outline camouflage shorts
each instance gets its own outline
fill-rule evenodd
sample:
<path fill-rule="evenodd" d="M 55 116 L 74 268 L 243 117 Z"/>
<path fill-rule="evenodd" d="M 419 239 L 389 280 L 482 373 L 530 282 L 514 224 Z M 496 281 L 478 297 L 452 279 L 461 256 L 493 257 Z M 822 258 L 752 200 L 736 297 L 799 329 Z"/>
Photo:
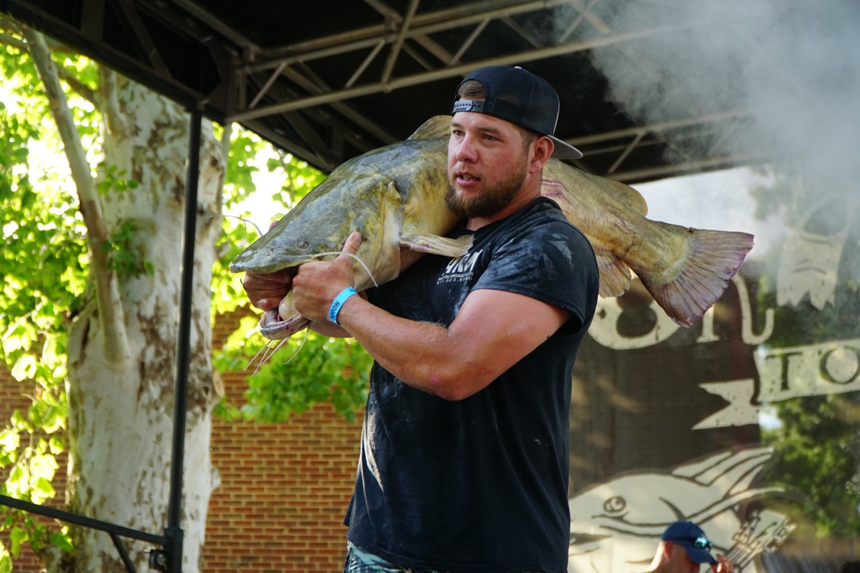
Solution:
<path fill-rule="evenodd" d="M 392 563 L 382 558 L 362 550 L 351 543 L 348 543 L 347 555 L 344 567 L 344 573 L 441 573 L 437 571 L 426 569 L 414 569 Z"/>
<path fill-rule="evenodd" d="M 348 543 L 347 554 L 344 567 L 344 573 L 444 573 L 435 570 L 425 569 L 416 569 L 392 563 L 380 557 L 367 552 L 355 546 L 351 543 Z"/>

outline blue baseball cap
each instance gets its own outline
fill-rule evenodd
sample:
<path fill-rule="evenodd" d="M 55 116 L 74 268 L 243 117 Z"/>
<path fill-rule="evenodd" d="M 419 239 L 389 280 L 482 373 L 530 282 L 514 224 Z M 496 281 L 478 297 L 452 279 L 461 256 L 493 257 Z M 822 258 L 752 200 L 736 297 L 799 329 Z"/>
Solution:
<path fill-rule="evenodd" d="M 716 564 L 719 562 L 709 553 L 714 544 L 708 540 L 703 530 L 695 524 L 689 521 L 678 521 L 669 525 L 663 533 L 661 537 L 662 541 L 670 541 L 685 548 L 687 554 L 691 560 L 697 563 L 703 563 Z"/>

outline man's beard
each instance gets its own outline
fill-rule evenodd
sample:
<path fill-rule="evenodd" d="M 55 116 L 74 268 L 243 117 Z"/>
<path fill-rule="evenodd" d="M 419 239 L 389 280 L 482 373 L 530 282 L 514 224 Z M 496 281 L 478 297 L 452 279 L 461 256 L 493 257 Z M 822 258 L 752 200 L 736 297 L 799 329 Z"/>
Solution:
<path fill-rule="evenodd" d="M 469 198 L 457 196 L 453 181 L 453 176 L 449 176 L 448 182 L 449 186 L 445 199 L 448 208 L 459 218 L 487 218 L 494 215 L 509 205 L 521 190 L 528 171 L 523 166 L 512 172 L 504 179 L 491 187 L 487 187 L 483 192 L 476 196 Z"/>

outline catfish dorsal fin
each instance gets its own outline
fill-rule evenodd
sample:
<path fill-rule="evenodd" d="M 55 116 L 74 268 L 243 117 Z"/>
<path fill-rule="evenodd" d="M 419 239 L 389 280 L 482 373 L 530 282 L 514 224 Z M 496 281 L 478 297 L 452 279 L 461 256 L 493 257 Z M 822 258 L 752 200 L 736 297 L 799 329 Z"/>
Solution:
<path fill-rule="evenodd" d="M 408 139 L 431 139 L 444 137 L 448 137 L 450 133 L 450 128 L 451 116 L 445 115 L 437 115 L 427 120 L 414 132 L 410 135 Z"/>

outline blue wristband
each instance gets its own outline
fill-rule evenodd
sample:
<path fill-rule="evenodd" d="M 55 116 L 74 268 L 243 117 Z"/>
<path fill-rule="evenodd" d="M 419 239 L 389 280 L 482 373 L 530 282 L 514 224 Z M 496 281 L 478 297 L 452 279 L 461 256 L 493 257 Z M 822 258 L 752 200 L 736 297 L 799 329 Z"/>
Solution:
<path fill-rule="evenodd" d="M 350 297 L 359 293 L 352 287 L 348 287 L 339 293 L 330 306 L 328 318 L 333 323 L 340 326 L 339 322 L 337 320 L 337 316 L 345 301 Z"/>

